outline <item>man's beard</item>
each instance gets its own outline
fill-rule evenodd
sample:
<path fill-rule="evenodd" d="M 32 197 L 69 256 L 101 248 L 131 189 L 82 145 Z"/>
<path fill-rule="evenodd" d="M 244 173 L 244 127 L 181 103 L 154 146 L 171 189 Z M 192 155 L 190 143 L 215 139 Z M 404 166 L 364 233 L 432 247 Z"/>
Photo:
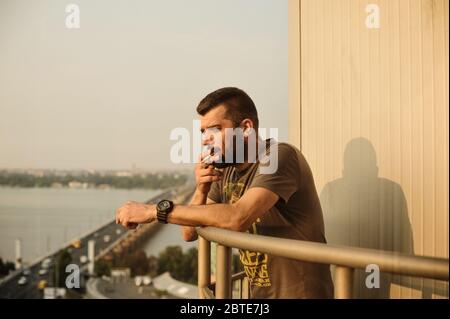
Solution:
<path fill-rule="evenodd" d="M 255 147 L 255 146 L 249 146 L 247 141 L 243 142 L 243 148 L 237 147 L 236 137 L 234 135 L 233 146 L 233 151 L 230 153 L 223 153 L 221 147 L 213 147 L 211 150 L 211 155 L 212 157 L 217 149 L 220 154 L 220 162 L 215 161 L 211 163 L 215 168 L 220 169 L 238 165 L 246 162 L 247 161 L 253 163 L 257 162 L 259 155 L 261 151 L 266 150 L 266 143 L 258 143 L 256 144 L 256 149 L 251 152 L 249 151 L 249 147 Z M 237 154 L 238 148 L 240 152 L 243 152 L 243 154 Z"/>
<path fill-rule="evenodd" d="M 218 169 L 224 169 L 224 168 L 236 165 L 237 163 L 232 162 L 228 162 L 228 164 L 225 160 L 223 155 L 222 157 L 222 161 L 220 163 L 218 162 L 214 162 L 212 163 L 213 167 L 217 168 Z"/>
<path fill-rule="evenodd" d="M 238 162 L 236 153 L 235 144 L 234 145 L 234 146 L 232 154 L 226 154 L 228 155 L 232 155 L 232 160 L 230 161 L 222 152 L 221 157 L 221 161 L 219 162 L 214 162 L 212 163 L 213 167 L 217 168 L 218 169 L 223 169 L 228 167 L 235 166 L 239 164 L 242 164 L 246 160 Z M 244 147 L 244 151 L 245 153 L 247 148 L 245 145 Z M 245 160 L 245 155 L 244 158 Z"/>

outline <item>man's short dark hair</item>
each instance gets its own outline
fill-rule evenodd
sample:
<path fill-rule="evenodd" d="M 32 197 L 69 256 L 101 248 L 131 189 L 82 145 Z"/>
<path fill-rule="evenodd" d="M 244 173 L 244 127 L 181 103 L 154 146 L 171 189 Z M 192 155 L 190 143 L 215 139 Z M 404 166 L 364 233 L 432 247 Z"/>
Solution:
<path fill-rule="evenodd" d="M 210 93 L 202 99 L 197 107 L 197 113 L 202 116 L 209 112 L 209 111 L 222 104 L 226 107 L 227 115 L 236 127 L 245 119 L 251 119 L 256 130 L 259 125 L 258 114 L 254 103 L 247 93 L 240 89 L 235 87 L 225 87 Z"/>

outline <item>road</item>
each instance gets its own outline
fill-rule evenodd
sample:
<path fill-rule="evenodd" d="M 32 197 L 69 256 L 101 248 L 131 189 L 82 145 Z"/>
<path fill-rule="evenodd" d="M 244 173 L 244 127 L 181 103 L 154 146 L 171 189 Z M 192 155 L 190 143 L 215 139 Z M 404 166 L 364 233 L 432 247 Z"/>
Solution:
<path fill-rule="evenodd" d="M 18 280 L 22 275 L 22 271 L 17 271 L 4 282 L 0 283 L 0 298 L 15 299 L 38 299 L 43 298 L 43 291 L 38 289 L 38 284 L 40 280 L 46 280 L 49 286 L 53 286 L 53 276 L 55 259 L 57 252 L 50 255 L 45 256 L 28 267 L 30 270 L 30 275 L 27 276 L 27 283 L 22 286 L 18 284 Z M 81 243 L 81 247 L 77 249 L 69 246 L 61 247 L 61 249 L 68 249 L 72 257 L 72 263 L 78 264 L 81 270 L 83 265 L 79 259 L 83 256 L 87 256 L 87 248 L 89 239 L 95 241 L 95 256 L 107 248 L 127 231 L 121 226 L 115 224 L 115 220 L 112 221 L 98 229 L 94 230 L 80 239 Z M 175 190 L 170 190 L 162 193 L 146 202 L 149 203 L 155 203 L 162 199 L 171 199 L 175 194 Z M 40 276 L 38 272 L 41 268 L 41 262 L 48 257 L 52 260 L 52 265 L 46 275 Z M 109 240 L 105 242 L 105 236 L 109 236 Z"/>

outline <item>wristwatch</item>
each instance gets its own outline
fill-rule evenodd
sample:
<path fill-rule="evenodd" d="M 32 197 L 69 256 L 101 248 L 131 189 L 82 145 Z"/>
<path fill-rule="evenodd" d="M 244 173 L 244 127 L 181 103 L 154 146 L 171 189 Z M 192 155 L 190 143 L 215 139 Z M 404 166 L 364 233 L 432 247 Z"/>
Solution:
<path fill-rule="evenodd" d="M 157 214 L 157 220 L 161 223 L 167 224 L 168 215 L 173 209 L 174 205 L 172 201 L 163 199 L 164 200 L 159 201 L 156 206 Z"/>

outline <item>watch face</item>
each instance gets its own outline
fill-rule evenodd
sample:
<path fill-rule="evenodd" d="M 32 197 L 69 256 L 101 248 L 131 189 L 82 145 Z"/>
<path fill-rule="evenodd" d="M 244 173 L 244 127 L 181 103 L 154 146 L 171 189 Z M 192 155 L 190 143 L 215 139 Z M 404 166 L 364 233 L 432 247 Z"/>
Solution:
<path fill-rule="evenodd" d="M 162 201 L 158 204 L 158 208 L 161 210 L 165 210 L 169 208 L 170 206 L 170 202 L 166 200 L 163 201 Z"/>

